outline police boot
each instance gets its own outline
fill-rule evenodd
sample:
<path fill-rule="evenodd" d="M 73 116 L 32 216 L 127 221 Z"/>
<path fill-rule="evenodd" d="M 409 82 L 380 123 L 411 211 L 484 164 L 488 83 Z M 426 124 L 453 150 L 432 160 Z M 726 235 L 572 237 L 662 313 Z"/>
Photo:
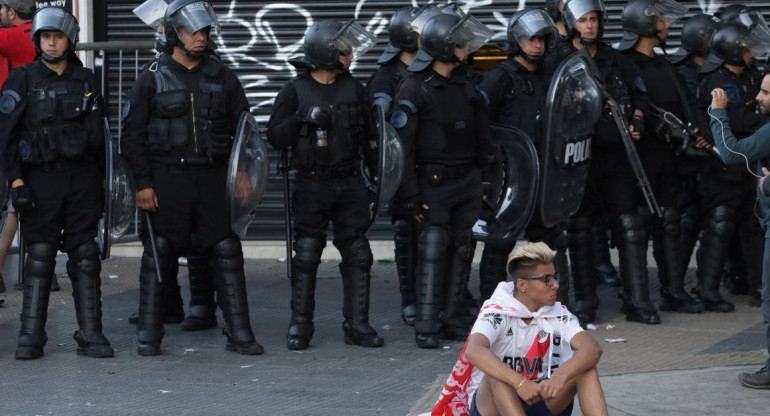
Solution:
<path fill-rule="evenodd" d="M 326 242 L 320 238 L 302 237 L 295 242 L 295 254 L 292 260 L 292 275 L 291 284 L 292 288 L 291 307 L 291 319 L 287 336 L 287 349 L 292 350 L 303 350 L 307 348 L 314 333 L 314 309 L 315 305 L 314 296 L 316 285 L 316 276 L 322 252 Z"/>
<path fill-rule="evenodd" d="M 700 208 L 695 206 L 691 206 L 686 209 L 682 215 L 681 223 L 680 248 L 682 257 L 681 274 L 685 276 L 689 267 L 689 263 L 702 228 L 703 222 L 702 216 L 700 212 Z"/>
<path fill-rule="evenodd" d="M 459 341 L 466 341 L 475 320 L 465 305 L 465 290 L 469 276 L 474 250 L 473 236 L 469 231 L 467 234 L 454 236 L 453 249 L 448 260 L 448 269 L 446 275 L 447 281 L 444 290 L 444 304 L 445 318 L 442 333 L 444 339 Z"/>
<path fill-rule="evenodd" d="M 654 306 L 649 299 L 649 287 L 647 271 L 647 238 L 641 218 L 635 213 L 621 214 L 620 220 L 623 236 L 620 255 L 621 279 L 623 283 L 624 311 L 628 321 L 635 321 L 645 324 L 660 324 L 660 319 Z"/>
<path fill-rule="evenodd" d="M 660 307 L 660 311 L 667 311 L 685 313 L 703 313 L 704 305 L 686 293 L 684 286 L 684 277 L 682 273 L 680 236 L 681 230 L 680 226 L 681 216 L 677 208 L 670 207 L 665 209 L 660 232 L 653 237 L 653 252 L 658 268 L 662 300 Z"/>
<path fill-rule="evenodd" d="M 344 318 L 343 329 L 345 343 L 367 347 L 380 347 L 384 346 L 384 341 L 369 324 L 370 269 L 373 261 L 368 241 L 365 237 L 360 237 L 351 241 L 346 241 L 337 245 L 342 257 L 342 261 L 339 266 L 343 282 L 343 314 Z"/>
<path fill-rule="evenodd" d="M 140 303 L 136 329 L 138 345 L 137 354 L 145 356 L 155 356 L 161 354 L 161 341 L 165 333 L 163 322 L 163 288 L 156 271 L 156 266 L 149 240 L 145 240 L 141 262 L 139 278 L 140 282 Z M 167 239 L 159 235 L 155 235 L 158 260 L 158 267 L 164 279 L 173 268 L 173 263 L 177 263 L 177 256 Z"/>
<path fill-rule="evenodd" d="M 416 237 L 416 231 L 411 220 L 409 219 L 400 218 L 395 220 L 394 248 L 401 298 L 401 316 L 403 321 L 408 325 L 413 326 L 416 314 L 416 300 L 414 270 L 416 266 L 416 260 L 417 256 L 416 249 L 417 244 Z"/>
<path fill-rule="evenodd" d="M 618 287 L 621 285 L 616 268 L 612 264 L 605 220 L 601 219 L 594 224 L 592 228 L 593 237 L 592 248 L 593 246 L 594 266 L 595 272 L 599 282 L 612 287 Z M 560 282 L 560 287 L 562 286 Z"/>
<path fill-rule="evenodd" d="M 734 227 L 734 211 L 726 206 L 717 206 L 709 212 L 705 220 L 703 236 L 700 247 L 696 255 L 698 268 L 698 284 L 699 296 L 705 306 L 705 311 L 718 312 L 730 312 L 734 310 L 734 305 L 724 300 L 719 292 L 722 270 L 726 257 L 727 246 L 732 236 Z"/>
<path fill-rule="evenodd" d="M 32 243 L 27 248 L 26 271 L 23 284 L 24 294 L 21 315 L 21 328 L 19 332 L 18 347 L 15 353 L 15 359 L 36 359 L 44 355 L 43 348 L 47 341 L 45 327 L 51 284 L 51 280 L 55 267 L 55 258 L 57 250 L 53 244 L 43 243 Z"/>
<path fill-rule="evenodd" d="M 575 301 L 572 311 L 576 316 L 582 326 L 595 322 L 599 299 L 596 294 L 597 282 L 594 270 L 591 221 L 586 217 L 573 217 L 569 222 L 567 236 L 572 272 Z"/>
<path fill-rule="evenodd" d="M 449 242 L 449 235 L 445 229 L 435 226 L 431 226 L 420 232 L 418 254 L 419 258 L 416 271 L 417 285 L 417 316 L 415 322 L 415 337 L 416 345 L 420 348 L 439 348 L 439 334 L 441 327 L 440 317 L 442 286 L 446 261 L 446 255 Z"/>
<path fill-rule="evenodd" d="M 74 333 L 73 338 L 78 343 L 77 354 L 98 358 L 114 357 L 114 351 L 109 342 L 102 332 L 102 312 L 100 282 L 101 263 L 99 259 L 99 249 L 94 241 L 90 241 L 68 253 L 69 257 L 67 264 L 68 273 L 72 282 L 73 293 L 79 330 Z"/>
<path fill-rule="evenodd" d="M 227 337 L 226 350 L 237 352 L 244 355 L 261 355 L 264 351 L 263 347 L 256 342 L 254 334 L 251 328 L 245 281 L 243 252 L 240 240 L 234 237 L 230 237 L 215 244 L 211 251 L 213 267 L 216 277 L 218 302 L 222 311 L 226 325 L 221 332 Z"/>
<path fill-rule="evenodd" d="M 164 279 L 162 287 L 163 295 L 163 322 L 169 324 L 180 324 L 185 318 L 183 306 L 183 300 L 181 294 L 181 288 L 178 282 L 178 273 L 179 267 L 178 260 L 169 266 L 169 272 L 164 275 Z"/>
<path fill-rule="evenodd" d="M 484 248 L 479 266 L 479 280 L 480 302 L 482 303 L 491 297 L 499 283 L 506 280 L 507 274 L 506 269 L 507 257 L 515 245 L 515 241 L 511 244 L 501 247 L 496 246 L 491 243 L 486 243 Z"/>
<path fill-rule="evenodd" d="M 184 331 L 196 331 L 214 328 L 218 326 L 216 315 L 216 303 L 214 299 L 214 278 L 209 272 L 209 257 L 201 253 L 196 253 L 193 255 L 187 255 L 190 292 L 189 315 L 181 322 L 180 328 Z"/>

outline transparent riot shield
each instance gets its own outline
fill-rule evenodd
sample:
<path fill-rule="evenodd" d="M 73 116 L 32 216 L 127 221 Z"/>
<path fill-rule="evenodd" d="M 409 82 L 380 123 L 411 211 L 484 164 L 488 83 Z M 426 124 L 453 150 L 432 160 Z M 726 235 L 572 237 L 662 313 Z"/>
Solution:
<path fill-rule="evenodd" d="M 119 153 L 118 143 L 112 140 L 108 121 L 104 119 L 105 154 L 105 192 L 104 215 L 99 224 L 98 241 L 101 251 L 102 260 L 110 257 L 110 250 L 113 241 L 123 236 L 133 223 L 136 209 L 135 194 L 127 167 Z"/>
<path fill-rule="evenodd" d="M 269 161 L 266 142 L 258 130 L 258 123 L 250 113 L 244 112 L 240 117 L 228 165 L 227 191 L 232 231 L 240 237 L 244 239 L 249 224 L 254 215 L 263 195 L 267 184 L 269 172 Z"/>
<path fill-rule="evenodd" d="M 374 177 L 366 171 L 364 175 L 367 181 L 369 189 L 373 191 L 373 197 L 370 203 L 370 227 L 374 222 L 380 210 L 393 198 L 401 183 L 404 167 L 404 154 L 400 139 L 396 131 L 386 120 L 384 109 L 376 105 L 378 117 L 378 128 L 379 134 L 377 146 L 378 152 L 378 172 Z"/>

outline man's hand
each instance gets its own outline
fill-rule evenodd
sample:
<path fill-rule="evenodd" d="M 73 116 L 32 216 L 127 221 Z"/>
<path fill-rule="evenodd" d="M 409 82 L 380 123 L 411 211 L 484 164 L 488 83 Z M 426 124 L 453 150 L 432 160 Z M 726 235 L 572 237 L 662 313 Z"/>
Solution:
<path fill-rule="evenodd" d="M 427 213 L 428 209 L 429 211 L 429 207 L 426 203 L 422 203 L 420 207 L 420 212 L 417 213 L 414 217 L 414 218 L 417 223 L 421 223 Z"/>
<path fill-rule="evenodd" d="M 644 118 L 635 115 L 632 120 L 629 126 L 629 132 L 631 133 L 631 137 L 635 140 L 639 140 L 640 139 L 644 129 Z"/>
<path fill-rule="evenodd" d="M 153 188 L 146 188 L 141 190 L 136 193 L 136 202 L 138 207 L 143 210 L 153 212 L 157 211 L 158 203 L 158 199 L 156 194 Z"/>
<path fill-rule="evenodd" d="M 726 94 L 724 90 L 720 88 L 715 88 L 711 93 L 712 97 L 712 101 L 711 105 L 712 109 L 725 109 L 727 105 L 728 101 Z"/>
<path fill-rule="evenodd" d="M 542 396 L 544 400 L 549 401 L 554 399 L 564 387 L 566 383 L 566 378 L 559 374 L 552 374 L 550 378 L 541 382 L 540 387 L 542 391 Z"/>
<path fill-rule="evenodd" d="M 542 389 L 540 384 L 527 380 L 516 392 L 521 400 L 529 405 L 532 405 L 538 402 L 544 398 Z"/>
<path fill-rule="evenodd" d="M 246 172 L 237 172 L 236 177 L 235 189 L 236 197 L 237 201 L 242 205 L 246 203 L 254 191 L 253 187 Z"/>
<path fill-rule="evenodd" d="M 12 203 L 14 207 L 17 211 L 23 211 L 31 209 L 35 207 L 34 197 L 31 191 L 27 186 L 22 183 L 21 185 L 11 188 L 10 193 Z"/>
<path fill-rule="evenodd" d="M 768 195 L 767 191 L 765 189 L 764 184 L 766 180 L 770 174 L 770 170 L 766 169 L 768 168 L 763 167 L 762 170 L 764 176 L 761 178 L 759 180 L 758 186 L 763 195 Z M 14 205 L 15 207 L 15 203 L 14 201 Z"/>

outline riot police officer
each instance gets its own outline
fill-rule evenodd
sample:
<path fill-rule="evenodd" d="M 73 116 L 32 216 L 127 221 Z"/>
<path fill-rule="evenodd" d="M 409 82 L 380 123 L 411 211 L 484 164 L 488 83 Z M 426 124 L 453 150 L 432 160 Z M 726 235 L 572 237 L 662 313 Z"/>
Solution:
<path fill-rule="evenodd" d="M 417 316 L 415 321 L 416 343 L 419 348 L 437 348 L 443 330 L 439 314 L 442 303 L 445 316 L 443 336 L 453 339 L 466 339 L 470 323 L 463 321 L 467 314 L 463 298 L 473 256 L 472 226 L 479 217 L 483 195 L 481 169 L 488 169 L 496 154 L 490 140 L 486 107 L 482 96 L 462 62 L 493 35 L 490 31 L 469 14 L 461 18 L 452 14 L 440 14 L 429 18 L 421 33 L 421 47 L 409 68 L 413 75 L 402 81 L 396 93 L 396 106 L 390 122 L 399 132 L 405 151 L 405 166 L 403 179 L 397 195 L 404 202 L 419 230 L 417 270 Z"/>
<path fill-rule="evenodd" d="M 562 11 L 564 7 L 565 0 L 546 0 L 545 5 L 545 9 L 548 14 L 551 18 L 555 25 L 558 31 L 557 36 L 559 41 L 563 40 L 567 38 L 567 30 L 564 24 L 562 17 Z"/>
<path fill-rule="evenodd" d="M 377 62 L 381 65 L 368 81 L 366 86 L 376 103 L 390 109 L 396 88 L 400 81 L 409 75 L 407 68 L 417 54 L 419 32 L 413 28 L 412 23 L 420 9 L 407 7 L 396 11 L 390 20 L 388 27 L 389 44 Z M 416 231 L 410 218 L 403 208 L 398 198 L 394 198 L 389 205 L 389 210 L 395 230 L 394 237 L 395 256 L 401 296 L 401 316 L 404 322 L 413 326 L 416 312 L 415 307 L 415 293 L 414 266 L 416 262 Z"/>
<path fill-rule="evenodd" d="M 140 305 L 137 325 L 138 351 L 139 355 L 159 355 L 161 341 L 164 335 L 162 286 L 156 273 L 156 262 L 162 276 L 176 274 L 177 257 L 188 253 L 191 247 L 191 233 L 195 232 L 198 246 L 210 256 L 217 286 L 218 302 L 226 322 L 223 333 L 227 338 L 226 349 L 248 355 L 263 354 L 263 347 L 256 342 L 251 327 L 246 292 L 241 243 L 231 229 L 224 186 L 227 178 L 227 161 L 239 116 L 249 108 L 243 89 L 235 74 L 220 62 L 209 57 L 205 50 L 210 32 L 219 30 L 217 19 L 210 4 L 202 0 L 176 0 L 165 10 L 164 25 L 168 44 L 166 52 L 159 57 L 157 66 L 152 66 L 140 74 L 128 97 L 123 113 L 122 153 L 133 176 L 138 207 L 149 212 L 150 223 L 144 224 L 141 235 L 144 247 L 140 271 Z M 155 254 L 147 231 L 154 225 Z"/>
<path fill-rule="evenodd" d="M 345 23 L 330 21 L 317 22 L 308 29 L 304 42 L 304 56 L 292 64 L 305 71 L 283 86 L 276 98 L 268 125 L 267 136 L 272 146 L 281 149 L 291 147 L 292 164 L 298 173 L 293 197 L 295 254 L 292 260 L 291 319 L 287 336 L 287 347 L 291 350 L 302 350 L 308 347 L 315 330 L 313 321 L 315 302 L 316 275 L 323 249 L 326 244 L 326 233 L 330 220 L 334 229 L 334 243 L 343 259 L 339 266 L 343 282 L 343 330 L 345 343 L 370 347 L 383 347 L 384 341 L 369 324 L 370 270 L 374 259 L 365 233 L 369 224 L 368 192 L 359 168 L 362 157 L 372 173 L 376 167 L 376 150 L 377 131 L 374 123 L 369 95 L 363 86 L 348 72 L 352 61 L 374 45 L 375 37 L 351 20 Z"/>
<path fill-rule="evenodd" d="M 569 221 L 567 235 L 575 299 L 573 311 L 583 324 L 595 321 L 598 302 L 592 247 L 592 220 L 603 208 L 607 212 L 619 251 L 621 276 L 624 295 L 624 310 L 628 320 L 655 325 L 661 321 L 650 301 L 646 263 L 647 238 L 642 220 L 636 209 L 636 180 L 628 162 L 618 128 L 609 114 L 605 114 L 596 125 L 592 146 L 592 157 L 583 201 L 578 212 Z M 607 18 L 603 3 L 599 0 L 567 0 L 562 14 L 569 33 L 569 39 L 558 46 L 546 61 L 546 71 L 552 72 L 564 58 L 578 49 L 588 49 L 596 62 L 600 78 L 608 92 L 620 105 L 629 124 L 632 136 L 636 140 L 640 139 L 648 104 L 643 82 L 634 68 L 625 57 L 602 40 L 605 22 Z"/>
<path fill-rule="evenodd" d="M 653 254 L 657 265 L 663 301 L 660 306 L 661 310 L 688 313 L 702 313 L 704 305 L 688 295 L 684 289 L 683 258 L 680 245 L 681 229 L 681 212 L 677 205 L 683 186 L 676 149 L 671 142 L 671 133 L 661 114 L 647 116 L 644 136 L 638 147 L 646 173 L 656 197 L 662 208 L 663 218 L 651 217 L 648 229 L 653 241 Z M 698 113 L 694 100 L 688 100 L 685 86 L 672 64 L 654 52 L 654 47 L 664 47 L 670 25 L 686 14 L 687 8 L 673 0 L 631 0 L 624 9 L 621 17 L 624 35 L 618 47 L 637 69 L 643 80 L 651 103 L 664 110 L 671 112 L 679 118 L 699 126 L 703 130 L 707 129 L 707 123 L 702 118 L 694 119 L 694 114 Z"/>
<path fill-rule="evenodd" d="M 543 71 L 543 60 L 549 47 L 554 46 L 558 32 L 550 16 L 540 9 L 524 9 L 513 14 L 509 21 L 507 32 L 509 56 L 492 71 L 485 74 L 478 86 L 489 100 L 489 117 L 490 121 L 519 128 L 533 140 L 538 153 L 542 152 L 543 128 L 542 123 L 545 98 L 549 85 L 548 78 Z M 543 241 L 558 252 L 554 262 L 555 270 L 562 278 L 560 286 L 560 300 L 566 304 L 569 285 L 567 279 L 569 272 L 566 250 L 566 238 L 563 231 L 563 226 L 545 227 L 540 219 L 538 207 L 526 230 L 526 237 L 531 241 Z M 501 246 L 490 241 L 485 243 L 479 271 L 480 281 L 480 296 L 482 300 L 488 299 L 500 281 L 506 280 L 507 274 L 506 269 L 507 257 L 515 245 L 515 241 Z"/>
<path fill-rule="evenodd" d="M 18 345 L 16 359 L 35 359 L 42 356 L 47 339 L 45 325 L 56 254 L 60 250 L 68 254 L 67 271 L 72 281 L 73 295 L 79 329 L 74 334 L 78 354 L 93 357 L 112 357 L 114 352 L 102 330 L 100 276 L 101 266 L 99 248 L 94 240 L 104 201 L 103 180 L 104 151 L 103 110 L 92 71 L 85 69 L 74 53 L 79 31 L 77 20 L 63 8 L 42 8 L 34 17 L 31 34 L 39 59 L 33 63 L 14 69 L 5 83 L 0 100 L 0 147 L 4 154 L 4 168 L 11 184 L 11 199 L 20 216 L 22 235 L 27 248 L 26 273 Z"/>
<path fill-rule="evenodd" d="M 703 233 L 696 256 L 699 294 L 707 311 L 728 312 L 734 310 L 734 305 L 721 297 L 719 290 L 722 271 L 733 233 L 739 233 L 748 274 L 761 276 L 761 246 L 762 232 L 754 212 L 755 178 L 741 166 L 728 167 L 726 171 L 716 166 L 710 166 L 702 175 L 699 189 L 705 221 Z M 767 116 L 757 114 L 755 100 L 758 90 L 750 72 L 743 71 L 755 56 L 763 55 L 770 47 L 770 31 L 759 12 L 751 12 L 746 16 L 756 22 L 750 27 L 736 23 L 725 24 L 714 34 L 709 55 L 700 72 L 705 74 L 698 91 L 698 99 L 704 112 L 708 109 L 712 89 L 721 88 L 726 92 L 728 99 L 727 111 L 732 132 L 739 140 L 750 135 L 767 121 Z M 749 281 L 759 280 L 755 277 Z"/>

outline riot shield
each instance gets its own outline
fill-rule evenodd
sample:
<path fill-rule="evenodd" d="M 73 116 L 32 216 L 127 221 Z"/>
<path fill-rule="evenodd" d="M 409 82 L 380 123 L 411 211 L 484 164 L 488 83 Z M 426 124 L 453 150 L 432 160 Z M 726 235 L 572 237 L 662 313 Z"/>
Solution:
<path fill-rule="evenodd" d="M 118 143 L 112 140 L 108 120 L 104 119 L 105 158 L 105 192 L 104 215 L 99 224 L 99 231 L 97 237 L 102 259 L 110 258 L 110 250 L 113 241 L 123 236 L 128 229 L 134 222 L 136 208 L 135 201 L 135 191 L 130 181 L 130 176 L 126 165 L 119 153 Z"/>
<path fill-rule="evenodd" d="M 258 130 L 258 123 L 250 113 L 244 112 L 240 117 L 230 156 L 227 184 L 228 201 L 232 231 L 241 238 L 245 237 L 249 223 L 254 215 L 264 193 L 267 184 L 269 172 L 269 161 L 266 142 Z"/>
<path fill-rule="evenodd" d="M 389 202 L 394 196 L 400 185 L 403 174 L 404 162 L 403 148 L 396 130 L 386 122 L 385 111 L 380 106 L 376 106 L 378 117 L 378 128 L 379 134 L 377 146 L 378 152 L 377 174 L 373 176 L 369 172 L 364 172 L 368 188 L 373 191 L 373 197 L 370 203 L 370 227 L 374 222 L 383 205 Z"/>
<path fill-rule="evenodd" d="M 599 87 L 594 79 L 592 70 L 593 62 L 585 50 L 569 55 L 559 66 L 554 74 L 547 96 L 545 108 L 545 131 L 540 162 L 542 166 L 538 200 L 543 224 L 547 227 L 552 227 L 566 220 L 579 209 L 585 189 L 591 154 L 591 137 L 593 133 L 593 127 L 600 117 L 602 109 L 602 97 Z"/>
<path fill-rule="evenodd" d="M 513 127 L 491 124 L 490 129 L 493 143 L 499 147 L 503 156 L 503 162 L 494 167 L 492 190 L 487 201 L 488 208 L 492 213 L 477 221 L 473 227 L 474 234 L 477 239 L 486 243 L 500 245 L 506 244 L 513 240 L 522 232 L 529 222 L 534 210 L 538 186 L 539 164 L 537 153 L 532 140 L 522 131 Z"/>

